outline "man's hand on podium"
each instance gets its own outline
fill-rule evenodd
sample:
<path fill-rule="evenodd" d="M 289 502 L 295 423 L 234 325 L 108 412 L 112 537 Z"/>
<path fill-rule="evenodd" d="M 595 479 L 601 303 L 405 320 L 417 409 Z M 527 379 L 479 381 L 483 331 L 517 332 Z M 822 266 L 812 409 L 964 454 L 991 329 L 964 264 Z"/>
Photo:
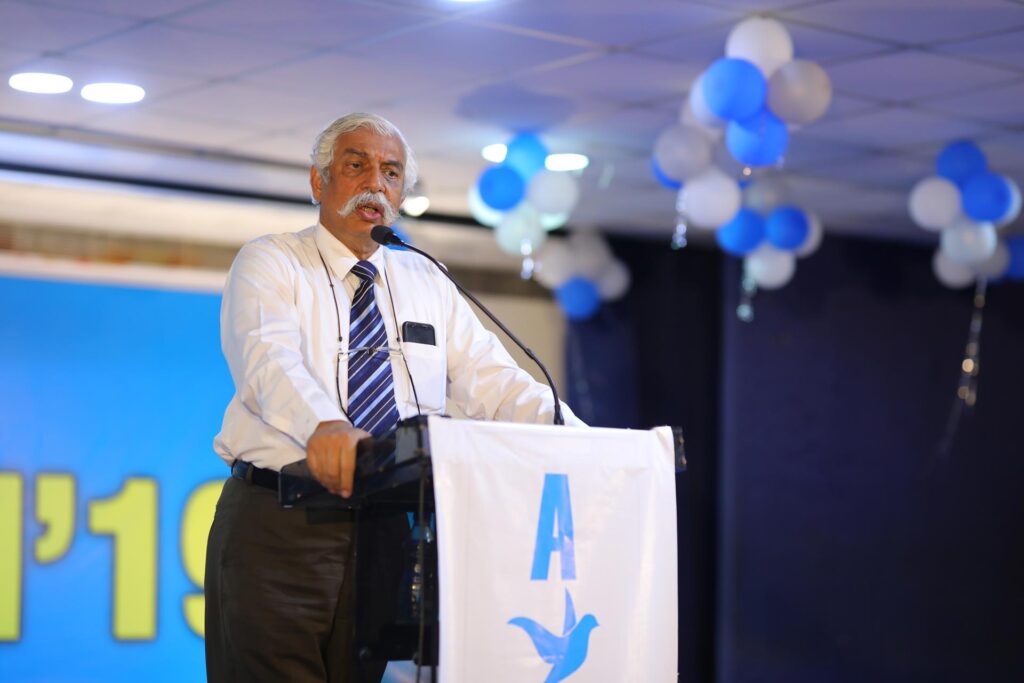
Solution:
<path fill-rule="evenodd" d="M 356 457 L 356 448 L 359 441 L 372 435 L 343 421 L 321 422 L 307 442 L 307 460 L 310 470 L 317 480 L 333 494 L 346 498 L 352 494 Z"/>

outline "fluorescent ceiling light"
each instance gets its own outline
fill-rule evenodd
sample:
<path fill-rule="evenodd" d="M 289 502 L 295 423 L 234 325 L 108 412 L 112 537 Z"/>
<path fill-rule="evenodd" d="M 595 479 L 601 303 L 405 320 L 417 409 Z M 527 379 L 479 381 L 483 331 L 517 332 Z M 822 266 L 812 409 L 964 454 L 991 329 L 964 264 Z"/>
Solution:
<path fill-rule="evenodd" d="M 92 83 L 83 87 L 80 94 L 84 99 L 94 102 L 108 104 L 128 104 L 137 102 L 143 99 L 145 95 L 144 89 L 136 85 L 121 83 Z"/>
<path fill-rule="evenodd" d="M 430 199 L 424 195 L 411 195 L 404 200 L 401 206 L 403 212 L 407 215 L 413 217 L 418 217 L 424 214 L 428 209 L 430 205 Z"/>
<path fill-rule="evenodd" d="M 548 155 L 545 160 L 545 166 L 548 170 L 555 171 L 575 171 L 585 169 L 589 164 L 589 158 L 583 154 L 573 153 L 558 153 Z"/>
<path fill-rule="evenodd" d="M 9 86 L 20 91 L 41 94 L 56 94 L 68 92 L 73 86 L 72 80 L 65 76 L 57 74 L 34 72 L 26 72 L 12 75 L 9 79 Z"/>
<path fill-rule="evenodd" d="M 506 145 L 499 143 L 484 146 L 481 152 L 483 158 L 488 161 L 494 163 L 502 163 L 506 157 L 507 151 Z"/>

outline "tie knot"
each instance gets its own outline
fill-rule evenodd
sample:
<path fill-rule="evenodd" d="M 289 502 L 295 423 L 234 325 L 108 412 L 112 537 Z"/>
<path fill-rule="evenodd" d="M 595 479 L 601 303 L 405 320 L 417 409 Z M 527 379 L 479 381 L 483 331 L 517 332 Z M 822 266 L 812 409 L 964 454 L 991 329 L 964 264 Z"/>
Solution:
<path fill-rule="evenodd" d="M 372 282 L 376 276 L 377 270 L 375 266 L 370 261 L 359 261 L 352 267 L 351 272 L 357 276 L 362 281 L 368 283 Z"/>

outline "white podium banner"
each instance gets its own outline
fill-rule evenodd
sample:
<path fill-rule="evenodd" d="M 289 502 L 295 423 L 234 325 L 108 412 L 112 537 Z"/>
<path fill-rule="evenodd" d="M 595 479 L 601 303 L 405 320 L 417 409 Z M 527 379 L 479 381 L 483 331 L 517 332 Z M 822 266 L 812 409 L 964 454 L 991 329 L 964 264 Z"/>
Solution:
<path fill-rule="evenodd" d="M 571 681 L 668 682 L 677 680 L 677 574 L 675 488 L 672 433 L 669 428 L 644 431 L 471 422 L 430 417 L 429 435 L 434 474 L 440 586 L 440 678 L 447 683 L 554 683 L 571 676 Z"/>

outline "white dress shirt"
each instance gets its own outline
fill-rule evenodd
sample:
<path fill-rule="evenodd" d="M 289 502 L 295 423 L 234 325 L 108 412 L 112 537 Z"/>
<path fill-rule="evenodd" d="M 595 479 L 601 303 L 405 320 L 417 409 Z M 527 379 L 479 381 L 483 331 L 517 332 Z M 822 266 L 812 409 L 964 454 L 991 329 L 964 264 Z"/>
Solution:
<path fill-rule="evenodd" d="M 347 419 L 338 404 L 347 405 L 347 359 L 350 305 L 359 279 L 349 271 L 359 259 L 320 224 L 297 233 L 267 235 L 246 243 L 238 253 L 227 278 L 221 309 L 221 343 L 236 389 L 214 443 L 215 452 L 229 464 L 237 458 L 274 471 L 305 456 L 306 442 L 320 422 Z M 470 418 L 551 424 L 554 404 L 550 389 L 519 368 L 497 338 L 483 326 L 455 288 L 436 267 L 419 254 L 380 248 L 368 259 L 378 270 L 373 289 L 388 334 L 397 407 L 401 417 L 444 413 L 446 395 Z M 436 345 L 403 341 L 399 334 L 405 321 L 432 325 Z M 562 409 L 567 424 L 583 425 L 563 403 Z M 335 304 L 321 254 L 334 284 Z"/>

